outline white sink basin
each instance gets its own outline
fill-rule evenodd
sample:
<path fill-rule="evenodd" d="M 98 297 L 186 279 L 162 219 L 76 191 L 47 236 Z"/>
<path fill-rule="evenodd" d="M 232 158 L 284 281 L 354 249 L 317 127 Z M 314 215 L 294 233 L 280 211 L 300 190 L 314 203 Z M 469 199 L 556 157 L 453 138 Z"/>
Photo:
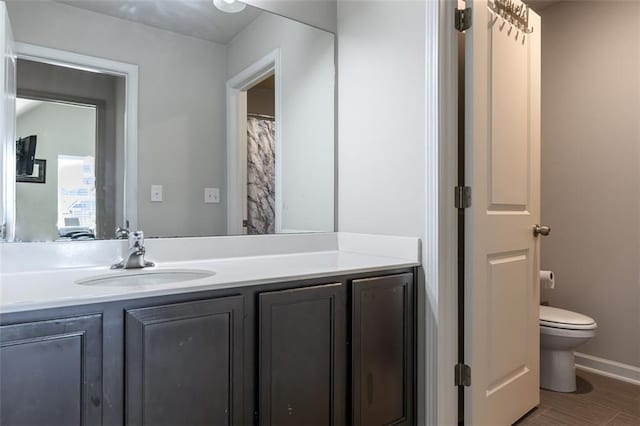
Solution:
<path fill-rule="evenodd" d="M 166 269 L 164 270 L 150 270 L 120 271 L 112 273 L 90 277 L 76 281 L 76 284 L 81 285 L 107 287 L 141 287 L 177 283 L 207 278 L 216 275 L 213 271 L 189 269 L 178 269 L 172 270 Z"/>

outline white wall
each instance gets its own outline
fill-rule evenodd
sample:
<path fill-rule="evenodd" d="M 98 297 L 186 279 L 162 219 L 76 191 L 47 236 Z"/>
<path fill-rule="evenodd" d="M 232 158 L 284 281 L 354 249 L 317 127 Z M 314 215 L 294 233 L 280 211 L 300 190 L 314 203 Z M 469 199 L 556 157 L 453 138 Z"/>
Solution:
<path fill-rule="evenodd" d="M 425 237 L 425 145 L 437 141 L 428 141 L 426 131 L 426 47 L 427 13 L 425 1 L 360 1 L 338 0 L 338 64 L 339 74 L 338 97 L 338 231 L 411 236 Z M 437 322 L 437 288 L 427 293 L 424 274 L 421 269 L 419 279 L 418 334 L 419 338 L 418 363 L 418 424 L 437 424 L 436 394 Z"/>
<path fill-rule="evenodd" d="M 8 8 L 15 40 L 139 65 L 138 203 L 139 223 L 148 236 L 172 236 L 217 235 L 226 233 L 226 214 L 225 195 L 223 190 L 221 204 L 203 204 L 203 187 L 225 187 L 225 48 L 221 45 L 145 26 L 53 2 L 10 2 Z M 151 184 L 164 185 L 164 203 L 151 203 L 149 197 Z"/>
<path fill-rule="evenodd" d="M 282 230 L 304 231 L 308 230 L 329 231 L 334 229 L 334 78 L 334 35 L 272 14 L 263 13 L 228 44 L 227 53 L 227 77 L 231 78 L 279 47 L 282 67 L 281 75 L 282 119 L 281 137 L 282 145 Z"/>
<path fill-rule="evenodd" d="M 339 227 L 341 231 L 414 236 L 424 234 L 424 154 L 425 132 L 424 79 L 425 17 L 424 6 L 419 2 L 404 2 L 382 1 L 361 2 L 339 1 L 338 6 L 339 64 L 340 69 L 338 134 L 339 140 Z"/>
<path fill-rule="evenodd" d="M 336 0 L 243 0 L 243 2 L 279 15 L 286 17 L 335 33 L 337 28 L 336 4 Z"/>
<path fill-rule="evenodd" d="M 36 159 L 46 159 L 46 180 L 44 184 L 20 182 L 16 182 L 16 241 L 49 241 L 59 238 L 57 226 L 58 190 L 58 155 L 95 156 L 96 118 L 96 108 L 80 107 L 46 102 L 20 115 L 16 123 L 16 137 L 20 138 L 32 135 L 38 135 Z"/>
<path fill-rule="evenodd" d="M 15 69 L 15 61 L 6 59 L 0 67 L 0 164 L 2 172 L 0 172 L 0 217 L 0 226 L 7 225 L 0 236 L 0 240 L 11 240 L 14 236 L 14 230 L 11 225 L 14 221 L 15 210 L 9 200 L 13 200 L 15 196 L 15 187 L 11 181 L 4 178 L 15 174 L 15 147 L 14 143 L 15 135 L 15 96 L 16 92 Z M 5 3 L 0 1 L 0 53 L 5 58 L 13 58 L 13 37 Z"/>
<path fill-rule="evenodd" d="M 552 305 L 573 310 L 593 317 L 599 323 L 596 337 L 580 348 L 580 352 L 640 368 L 640 165 L 640 2 L 602 2 L 565 2 L 543 9 L 542 17 L 542 221 L 553 228 L 553 233 L 542 241 L 541 266 L 556 272 L 556 289 L 542 294 Z"/>

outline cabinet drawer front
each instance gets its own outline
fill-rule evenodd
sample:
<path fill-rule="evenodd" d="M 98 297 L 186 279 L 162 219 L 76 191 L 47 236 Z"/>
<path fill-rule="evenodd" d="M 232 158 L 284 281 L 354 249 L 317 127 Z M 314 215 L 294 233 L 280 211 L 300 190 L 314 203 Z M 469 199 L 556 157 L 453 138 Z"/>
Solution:
<path fill-rule="evenodd" d="M 413 310 L 413 275 L 409 273 L 369 279 L 354 280 L 352 286 L 352 357 L 353 421 L 355 426 L 412 424 L 413 416 L 413 397 L 414 393 L 413 380 L 414 347 Z"/>
<path fill-rule="evenodd" d="M 8 426 L 15 425 L 100 425 L 102 412 L 102 316 L 97 314 L 78 317 L 9 325 L 0 327 L 0 424 Z"/>
<path fill-rule="evenodd" d="M 346 323 L 345 288 L 341 283 L 263 293 L 259 294 L 259 416 L 261 425 L 288 425 L 293 426 L 308 425 L 343 425 L 345 421 L 346 375 Z"/>
<path fill-rule="evenodd" d="M 126 311 L 126 424 L 131 425 L 234 425 L 242 423 L 243 302 L 242 296 L 237 296 L 130 310 Z"/>

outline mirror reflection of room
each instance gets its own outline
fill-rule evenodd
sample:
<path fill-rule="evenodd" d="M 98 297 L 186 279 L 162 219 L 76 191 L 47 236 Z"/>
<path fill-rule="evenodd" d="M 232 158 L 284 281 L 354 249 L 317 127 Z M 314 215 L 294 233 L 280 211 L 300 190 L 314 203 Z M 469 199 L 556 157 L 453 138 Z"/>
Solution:
<path fill-rule="evenodd" d="M 45 240 L 63 237 L 94 238 L 96 229 L 95 152 L 95 132 L 96 116 L 95 107 L 18 98 L 17 103 L 17 132 L 19 139 L 18 148 L 24 136 L 37 144 L 38 157 L 30 165 L 18 155 L 18 165 L 25 164 L 23 173 L 18 166 L 16 191 L 16 237 L 21 240 Z M 68 122 L 73 122 L 74 126 L 69 126 Z"/>
<path fill-rule="evenodd" d="M 124 87 L 122 78 L 73 68 L 19 59 L 17 65 L 16 137 L 16 197 L 15 204 L 16 218 L 15 231 L 17 241 L 82 240 L 109 237 L 121 212 L 121 204 L 116 201 L 122 197 L 122 170 Z M 30 143 L 31 157 L 23 155 L 27 137 Z"/>
<path fill-rule="evenodd" d="M 116 228 L 142 229 L 147 237 L 177 237 L 334 231 L 334 109 L 335 99 L 334 34 L 237 2 L 233 8 L 209 0 L 175 1 L 116 0 L 112 1 L 10 0 L 6 2 L 16 44 L 18 96 L 21 102 L 38 102 L 38 107 L 16 118 L 17 139 L 36 135 L 34 169 L 29 176 L 11 177 L 16 182 L 15 223 L 8 225 L 9 241 L 49 241 L 117 238 Z M 61 117 L 48 119 L 56 128 L 26 128 L 27 118 L 49 109 Z M 46 182 L 38 183 L 34 174 L 46 162 Z M 93 110 L 94 124 L 71 116 Z M 70 148 L 76 134 L 83 148 Z M 82 185 L 69 181 L 78 178 Z M 249 80 L 237 79 L 248 74 Z"/>

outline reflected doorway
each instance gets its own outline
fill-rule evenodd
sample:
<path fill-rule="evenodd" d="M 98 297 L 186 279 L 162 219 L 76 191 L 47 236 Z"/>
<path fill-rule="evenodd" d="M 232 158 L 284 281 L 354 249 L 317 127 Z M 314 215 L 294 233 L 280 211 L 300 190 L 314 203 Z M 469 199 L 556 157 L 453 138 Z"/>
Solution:
<path fill-rule="evenodd" d="M 27 59 L 18 57 L 16 72 L 17 95 L 16 100 L 16 148 L 15 197 L 12 201 L 16 216 L 11 226 L 14 230 L 12 239 L 19 241 L 42 241 L 96 239 L 112 238 L 115 230 L 124 214 L 126 117 L 127 113 L 126 77 L 88 68 L 79 69 L 75 66 L 33 57 Z M 41 54 L 49 56 L 55 53 L 63 57 L 67 53 L 45 50 Z M 91 60 L 84 57 L 75 59 Z"/>
<path fill-rule="evenodd" d="M 64 238 L 75 239 L 94 239 L 96 234 L 96 181 L 95 166 L 97 123 L 97 109 L 95 105 L 18 97 L 16 101 L 17 170 L 16 181 L 16 239 L 20 241 L 46 241 Z M 34 151 L 32 156 L 26 151 Z"/>
<path fill-rule="evenodd" d="M 245 208 L 245 219 L 243 223 L 247 234 L 254 235 L 275 233 L 275 131 L 275 79 L 273 75 L 247 90 L 247 174 L 246 178 L 247 192 Z"/>
<path fill-rule="evenodd" d="M 286 209 L 283 201 L 282 180 L 282 122 L 283 118 L 281 96 L 282 92 L 280 50 L 276 49 L 227 81 L 227 235 L 282 233 L 282 215 Z"/>
<path fill-rule="evenodd" d="M 138 66 L 25 43 L 15 43 L 16 60 L 5 68 L 14 75 L 8 82 L 6 91 L 8 130 L 2 157 L 3 164 L 0 189 L 4 223 L 0 224 L 0 239 L 7 241 L 45 241 L 113 238 L 116 226 L 137 227 L 137 121 Z M 52 156 L 50 160 L 42 157 L 45 146 L 49 150 L 56 149 L 36 132 L 15 131 L 20 110 L 28 114 L 43 106 L 51 104 L 79 108 L 90 108 L 94 117 L 92 127 L 93 165 L 92 177 L 95 196 L 95 215 L 91 212 L 93 201 L 76 203 L 82 207 L 84 218 L 91 217 L 91 226 L 84 226 L 80 217 L 68 217 L 66 227 L 78 227 L 73 236 L 65 233 L 64 217 L 58 217 L 58 198 L 40 199 L 40 204 L 17 206 L 17 186 L 41 185 L 40 191 L 49 182 L 58 181 L 58 154 L 78 157 L 73 153 L 61 152 Z M 62 133 L 72 134 L 75 130 L 73 118 L 67 122 L 55 121 L 55 126 L 66 129 Z M 31 215 L 31 219 L 15 217 L 21 212 Z"/>

